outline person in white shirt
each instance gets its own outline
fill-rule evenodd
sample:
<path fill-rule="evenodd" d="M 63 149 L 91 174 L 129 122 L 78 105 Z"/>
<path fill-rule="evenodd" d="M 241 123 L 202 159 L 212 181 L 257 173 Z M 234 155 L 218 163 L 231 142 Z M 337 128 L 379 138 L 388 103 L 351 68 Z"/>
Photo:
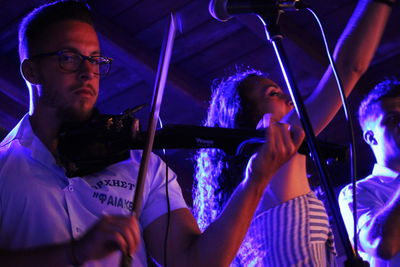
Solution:
<path fill-rule="evenodd" d="M 371 266 L 388 267 L 400 266 L 400 157 L 400 81 L 392 79 L 381 82 L 367 95 L 361 103 L 358 114 L 365 142 L 369 145 L 375 155 L 376 161 L 372 174 L 357 182 L 356 192 L 357 196 L 357 215 L 358 219 L 357 228 L 360 255 L 369 262 Z M 339 200 L 342 215 L 344 219 L 348 233 L 352 241 L 354 237 L 353 208 L 353 185 L 348 185 L 340 191 Z"/>
<path fill-rule="evenodd" d="M 302 129 L 275 122 L 266 130 L 266 138 L 270 141 L 262 146 L 249 166 L 246 177 L 233 195 L 223 214 L 202 233 L 184 201 L 174 173 L 165 174 L 165 165 L 156 155 L 152 157 L 144 191 L 142 212 L 139 218 L 130 214 L 140 157 L 140 152 L 131 152 L 129 159 L 111 165 L 100 171 L 81 177 L 67 178 L 64 168 L 59 164 L 59 131 L 64 124 L 87 121 L 93 115 L 93 108 L 98 96 L 100 77 L 108 72 L 111 60 L 101 54 L 98 37 L 88 9 L 84 4 L 74 1 L 58 1 L 39 7 L 26 16 L 21 24 L 19 48 L 22 74 L 28 86 L 30 95 L 30 111 L 0 144 L 0 266 L 93 266 L 119 266 L 120 252 L 133 255 L 132 266 L 147 266 L 146 253 L 159 264 L 164 264 L 164 247 L 160 241 L 165 235 L 168 219 L 164 189 L 165 182 L 170 184 L 171 203 L 170 224 L 168 235 L 167 262 L 169 266 L 228 266 L 233 259 L 247 230 L 263 191 L 273 175 L 298 149 L 304 137 Z"/>

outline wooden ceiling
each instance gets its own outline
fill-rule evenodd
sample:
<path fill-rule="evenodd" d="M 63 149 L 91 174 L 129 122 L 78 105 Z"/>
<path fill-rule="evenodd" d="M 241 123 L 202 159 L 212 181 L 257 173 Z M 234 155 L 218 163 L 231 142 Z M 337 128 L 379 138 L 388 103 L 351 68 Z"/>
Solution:
<path fill-rule="evenodd" d="M 253 15 L 242 15 L 223 23 L 212 18 L 208 11 L 208 0 L 89 0 L 88 3 L 94 12 L 103 52 L 114 59 L 111 73 L 101 81 L 101 91 L 98 106 L 102 112 L 116 114 L 130 107 L 151 102 L 154 81 L 160 49 L 169 13 L 174 10 L 179 16 L 180 30 L 176 38 L 171 66 L 161 112 L 161 116 L 165 124 L 174 123 L 200 125 L 204 118 L 210 94 L 210 86 L 213 79 L 232 73 L 237 66 L 251 66 L 269 73 L 281 86 L 285 88 L 272 46 L 266 41 L 261 22 Z M 0 126 L 7 130 L 11 129 L 28 109 L 28 92 L 19 72 L 19 64 L 17 48 L 17 32 L 20 19 L 35 7 L 51 1 L 37 0 L 1 0 L 0 19 Z M 281 24 L 286 49 L 299 86 L 304 96 L 309 95 L 319 80 L 327 65 L 319 30 L 311 14 L 305 11 L 282 14 Z M 398 20 L 400 8 L 396 5 L 383 39 L 369 71 L 362 79 L 350 99 L 353 109 L 357 107 L 360 97 L 378 81 L 384 77 L 399 74 L 400 50 L 400 33 Z M 347 0 L 307 0 L 322 20 L 332 49 L 358 1 Z M 170 154 L 170 162 L 180 176 L 186 195 L 190 197 L 192 162 L 190 158 L 194 152 L 172 150 Z M 323 139 L 339 143 L 346 143 L 346 132 L 342 116 L 339 115 L 322 135 Z M 372 158 L 366 147 L 359 145 L 362 156 L 361 173 L 368 172 Z M 147 109 L 138 115 L 144 122 L 147 118 Z"/>

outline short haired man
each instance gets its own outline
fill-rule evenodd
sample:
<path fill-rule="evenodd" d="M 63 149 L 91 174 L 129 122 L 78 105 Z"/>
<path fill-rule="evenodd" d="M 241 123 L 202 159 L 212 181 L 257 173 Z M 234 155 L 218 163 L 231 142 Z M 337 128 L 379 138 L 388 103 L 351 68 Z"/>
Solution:
<path fill-rule="evenodd" d="M 30 110 L 0 145 L 0 261 L 2 266 L 69 266 L 73 265 L 98 266 L 118 266 L 120 257 L 118 250 L 134 255 L 132 266 L 146 266 L 146 250 L 157 262 L 162 263 L 164 256 L 164 246 L 159 244 L 167 228 L 167 212 L 164 189 L 165 182 L 169 184 L 171 207 L 167 260 L 169 266 L 227 266 L 232 261 L 249 226 L 251 219 L 265 189 L 275 171 L 287 161 L 297 150 L 304 136 L 302 129 L 277 123 L 270 126 L 265 137 L 269 140 L 255 156 L 244 180 L 233 195 L 225 211 L 216 222 L 201 233 L 192 215 L 184 202 L 175 174 L 164 175 L 166 166 L 157 156 L 152 156 L 145 184 L 141 217 L 131 216 L 130 212 L 141 153 L 133 150 L 129 159 L 109 166 L 102 171 L 82 177 L 67 178 L 63 169 L 58 162 L 58 134 L 63 124 L 73 122 L 83 122 L 90 118 L 99 92 L 99 78 L 108 71 L 110 59 L 101 54 L 98 37 L 86 6 L 74 1 L 60 1 L 39 7 L 26 17 L 20 27 L 20 47 L 21 70 L 30 92 Z"/>
<path fill-rule="evenodd" d="M 371 175 L 357 182 L 356 192 L 357 196 L 357 212 L 358 222 L 357 229 L 360 248 L 360 255 L 373 266 L 400 266 L 400 165 L 400 82 L 394 79 L 381 82 L 365 97 L 359 108 L 359 120 L 363 133 L 364 140 L 368 143 L 376 158 L 376 162 Z M 353 241 L 354 226 L 352 213 L 353 209 L 352 186 L 348 185 L 340 192 L 339 199 L 342 214 L 349 234 Z"/>

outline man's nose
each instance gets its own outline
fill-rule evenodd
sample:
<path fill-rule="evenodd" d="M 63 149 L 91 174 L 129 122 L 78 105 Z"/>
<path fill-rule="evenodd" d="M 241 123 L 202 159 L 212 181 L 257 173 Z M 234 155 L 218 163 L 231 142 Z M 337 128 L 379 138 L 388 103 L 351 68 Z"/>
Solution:
<path fill-rule="evenodd" d="M 78 70 L 79 79 L 84 80 L 89 80 L 94 78 L 96 74 L 95 73 L 95 66 L 87 60 L 83 60 Z"/>

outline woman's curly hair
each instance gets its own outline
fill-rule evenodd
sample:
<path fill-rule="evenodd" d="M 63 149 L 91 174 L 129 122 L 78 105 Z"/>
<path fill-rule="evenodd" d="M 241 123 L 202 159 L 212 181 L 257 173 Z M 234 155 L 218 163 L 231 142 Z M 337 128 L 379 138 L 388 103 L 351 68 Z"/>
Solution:
<path fill-rule="evenodd" d="M 193 192 L 194 206 L 193 211 L 201 229 L 204 230 L 219 214 L 232 193 L 243 178 L 243 172 L 247 162 L 235 157 L 228 155 L 223 151 L 219 149 L 202 149 L 197 152 L 195 158 L 196 162 L 195 181 Z M 212 86 L 212 95 L 206 119 L 204 126 L 210 127 L 233 128 L 255 128 L 256 125 L 251 125 L 249 117 L 250 112 L 244 100 L 245 82 L 251 77 L 267 77 L 267 75 L 257 70 L 249 68 L 245 68 L 228 77 L 214 80 Z"/>

